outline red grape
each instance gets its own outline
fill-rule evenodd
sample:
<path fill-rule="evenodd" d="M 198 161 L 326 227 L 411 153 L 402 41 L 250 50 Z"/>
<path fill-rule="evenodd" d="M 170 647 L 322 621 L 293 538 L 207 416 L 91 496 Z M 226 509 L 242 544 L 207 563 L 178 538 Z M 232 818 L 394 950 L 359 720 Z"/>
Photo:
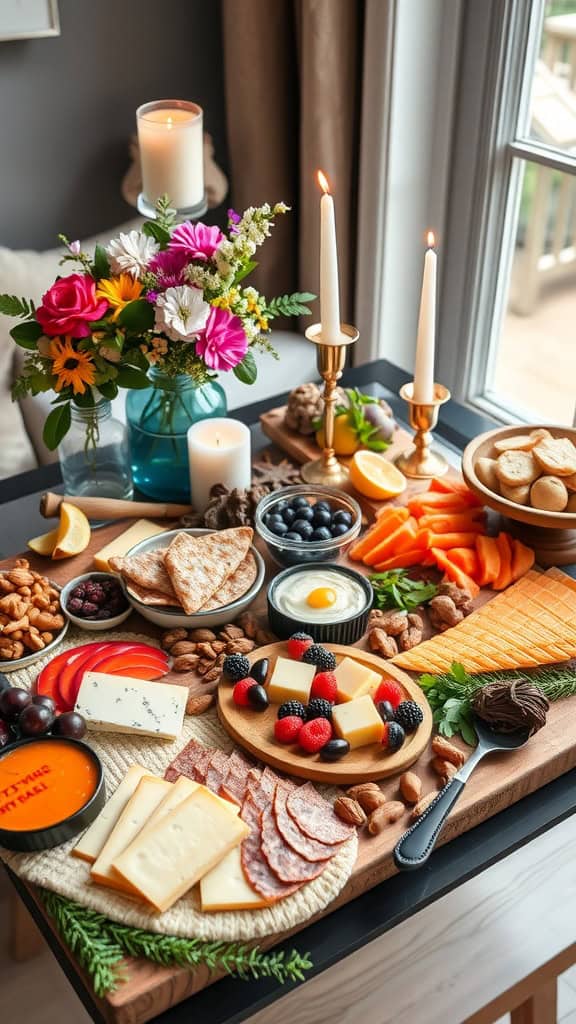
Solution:
<path fill-rule="evenodd" d="M 38 694 L 32 697 L 32 703 L 35 705 L 39 705 L 44 706 L 50 710 L 54 716 L 57 709 L 55 700 L 51 697 L 47 695 L 43 694 Z"/>
<path fill-rule="evenodd" d="M 75 712 L 66 712 L 58 716 L 54 722 L 52 729 L 52 735 L 80 739 L 83 737 L 86 731 L 86 723 L 83 716 Z"/>
<path fill-rule="evenodd" d="M 21 712 L 17 723 L 22 735 L 28 737 L 42 736 L 49 731 L 54 721 L 54 715 L 47 707 L 36 704 L 31 704 Z"/>
<path fill-rule="evenodd" d="M 0 750 L 4 747 L 11 741 L 12 737 L 9 727 L 6 722 L 0 719 Z"/>
<path fill-rule="evenodd" d="M 16 720 L 22 711 L 32 702 L 32 698 L 29 692 L 21 688 L 11 687 L 0 693 L 0 713 L 6 720 L 11 721 Z"/>

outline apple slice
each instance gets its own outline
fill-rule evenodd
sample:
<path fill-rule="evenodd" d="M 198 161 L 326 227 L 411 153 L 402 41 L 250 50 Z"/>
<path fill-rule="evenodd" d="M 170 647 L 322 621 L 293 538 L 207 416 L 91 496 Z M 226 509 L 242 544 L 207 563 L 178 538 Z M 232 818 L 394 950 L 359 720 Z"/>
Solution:
<path fill-rule="evenodd" d="M 75 663 L 82 657 L 87 657 L 101 644 L 91 643 L 66 650 L 55 657 L 44 667 L 37 677 L 35 687 L 38 694 L 48 695 L 55 700 L 60 710 L 66 710 L 61 707 L 62 702 L 58 692 L 58 678 L 64 667 Z"/>
<path fill-rule="evenodd" d="M 128 652 L 114 655 L 98 664 L 94 671 L 103 672 L 119 675 L 130 675 L 130 670 L 139 666 L 148 668 L 157 674 L 154 676 L 150 676 L 150 678 L 159 678 L 164 675 L 169 671 L 169 665 L 167 661 L 161 662 L 157 659 L 148 658 L 138 655 L 133 652 Z"/>
<path fill-rule="evenodd" d="M 77 660 L 72 664 L 64 666 L 59 674 L 57 683 L 62 705 L 66 704 L 68 710 L 72 710 L 75 704 L 78 691 L 85 671 L 92 669 L 101 661 L 109 658 L 113 655 L 131 650 L 132 646 L 129 642 L 111 641 L 105 641 L 98 644 L 86 646 L 92 649 L 87 652 L 86 656 Z"/>
<path fill-rule="evenodd" d="M 161 678 L 169 669 L 168 657 L 157 649 L 145 644 L 125 642 L 109 642 L 101 649 L 93 652 L 86 661 L 77 662 L 73 667 L 74 671 L 70 674 L 65 670 L 59 681 L 59 689 L 63 700 L 73 708 L 76 702 L 77 697 L 85 672 L 90 671 L 109 671 L 108 664 L 118 658 L 130 658 L 133 664 L 144 662 L 146 667 L 156 673 L 148 678 Z M 129 674 L 123 669 L 126 662 L 122 661 L 120 670 L 112 674 Z"/>

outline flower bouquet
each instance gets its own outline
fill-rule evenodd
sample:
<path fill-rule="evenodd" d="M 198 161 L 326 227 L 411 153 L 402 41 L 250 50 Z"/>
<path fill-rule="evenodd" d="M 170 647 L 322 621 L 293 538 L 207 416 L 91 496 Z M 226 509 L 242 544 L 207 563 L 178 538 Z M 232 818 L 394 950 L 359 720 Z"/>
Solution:
<path fill-rule="evenodd" d="M 0 295 L 0 312 L 21 320 L 10 332 L 15 342 L 28 351 L 21 374 L 13 386 L 13 398 L 54 390 L 56 394 L 42 434 L 47 447 L 55 450 L 71 426 L 71 408 L 95 409 L 101 401 L 114 399 L 120 389 L 149 389 L 148 369 L 153 366 L 172 379 L 185 374 L 196 388 L 214 380 L 219 372 L 232 371 L 244 384 L 254 383 L 257 373 L 254 350 L 274 351 L 267 336 L 275 316 L 310 313 L 306 303 L 316 296 L 303 292 L 269 300 L 243 282 L 255 267 L 254 253 L 269 235 L 276 217 L 290 209 L 283 203 L 247 209 L 242 216 L 229 210 L 227 235 L 217 227 L 198 223 L 177 223 L 166 196 L 157 203 L 157 219 L 144 223 L 142 229 L 117 236 L 105 247 L 97 245 L 93 257 L 82 251 L 79 243 L 59 236 L 67 248 L 61 263 L 76 262 L 77 271 L 59 278 L 44 294 L 40 305 L 16 296 Z M 172 415 L 178 397 L 164 403 L 164 415 Z M 92 443 L 97 445 L 97 436 L 92 429 Z"/>

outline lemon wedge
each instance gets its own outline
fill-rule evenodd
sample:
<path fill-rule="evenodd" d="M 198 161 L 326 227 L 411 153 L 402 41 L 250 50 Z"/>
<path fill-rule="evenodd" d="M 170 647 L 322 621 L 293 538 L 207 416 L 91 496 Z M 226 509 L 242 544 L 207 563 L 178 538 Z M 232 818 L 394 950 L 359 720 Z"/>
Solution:
<path fill-rule="evenodd" d="M 52 553 L 52 559 L 57 560 L 73 556 L 84 551 L 90 541 L 91 531 L 89 522 L 84 512 L 72 504 L 63 501 L 60 507 L 60 522 L 57 532 L 56 543 Z"/>
<path fill-rule="evenodd" d="M 58 533 L 57 528 L 45 534 L 33 538 L 27 542 L 27 547 L 37 554 L 44 556 L 51 556 L 56 545 Z"/>
<path fill-rule="evenodd" d="M 350 480 L 359 493 L 373 500 L 384 500 L 397 496 L 403 492 L 407 485 L 406 479 L 403 475 L 392 463 L 376 452 L 368 450 L 360 450 L 354 454 L 349 468 Z"/>

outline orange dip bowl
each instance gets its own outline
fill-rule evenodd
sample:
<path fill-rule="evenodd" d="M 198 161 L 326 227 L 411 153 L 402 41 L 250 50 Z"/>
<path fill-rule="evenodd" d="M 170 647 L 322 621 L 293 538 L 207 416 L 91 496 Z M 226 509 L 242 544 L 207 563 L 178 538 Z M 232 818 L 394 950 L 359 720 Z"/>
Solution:
<path fill-rule="evenodd" d="M 75 836 L 89 825 L 102 809 L 105 798 L 105 788 L 102 764 L 93 750 L 81 741 L 68 738 L 46 736 L 19 741 L 0 753 L 0 844 L 11 850 L 29 852 L 56 846 Z"/>

